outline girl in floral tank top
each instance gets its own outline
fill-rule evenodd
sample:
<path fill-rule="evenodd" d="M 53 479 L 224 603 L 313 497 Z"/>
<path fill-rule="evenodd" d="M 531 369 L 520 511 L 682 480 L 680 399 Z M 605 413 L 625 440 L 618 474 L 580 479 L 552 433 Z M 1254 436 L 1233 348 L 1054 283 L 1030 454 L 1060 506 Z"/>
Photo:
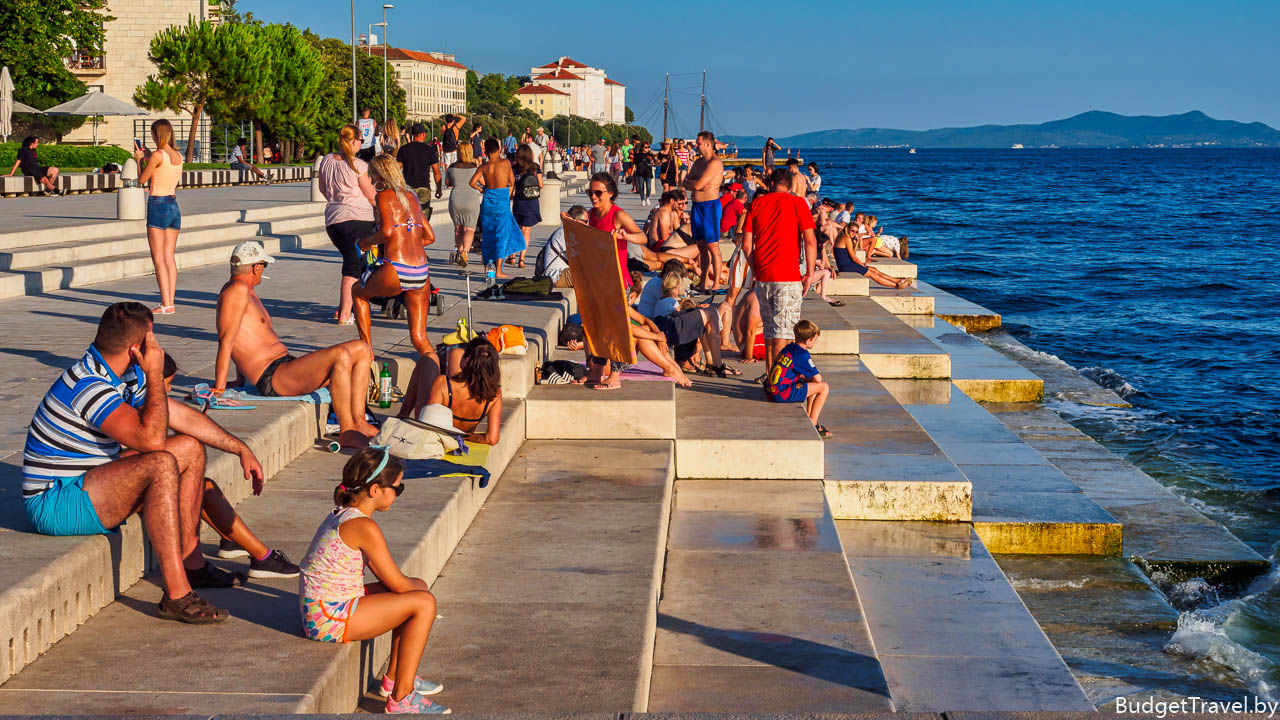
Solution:
<path fill-rule="evenodd" d="M 298 588 L 304 636 L 324 643 L 370 640 L 390 631 L 393 637 L 388 671 L 375 691 L 387 698 L 386 713 L 449 714 L 449 709 L 424 697 L 442 691 L 444 686 L 415 676 L 436 614 L 436 601 L 423 580 L 405 576 L 397 566 L 373 514 L 390 509 L 404 489 L 402 463 L 383 446 L 373 446 L 356 453 L 344 466 L 342 483 L 334 490 L 335 509 L 323 520 L 302 563 Z M 364 584 L 364 568 L 367 564 L 380 582 Z"/>

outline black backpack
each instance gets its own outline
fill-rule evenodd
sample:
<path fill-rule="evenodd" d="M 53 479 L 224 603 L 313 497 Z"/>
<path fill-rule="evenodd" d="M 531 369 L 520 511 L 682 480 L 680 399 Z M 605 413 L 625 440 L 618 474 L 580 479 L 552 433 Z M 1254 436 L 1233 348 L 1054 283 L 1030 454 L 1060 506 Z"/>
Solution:
<path fill-rule="evenodd" d="M 538 184 L 538 179 L 536 173 L 527 173 L 519 179 L 517 189 L 520 197 L 524 199 L 535 199 L 540 197 L 541 192 L 541 188 Z"/>

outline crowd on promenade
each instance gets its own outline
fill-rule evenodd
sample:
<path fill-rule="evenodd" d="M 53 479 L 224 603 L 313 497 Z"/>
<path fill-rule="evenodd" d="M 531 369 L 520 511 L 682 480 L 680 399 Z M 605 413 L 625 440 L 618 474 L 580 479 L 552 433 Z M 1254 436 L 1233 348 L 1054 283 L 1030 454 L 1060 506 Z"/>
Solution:
<path fill-rule="evenodd" d="M 296 357 L 278 335 L 257 290 L 275 259 L 256 241 L 236 245 L 211 319 L 218 341 L 212 385 L 184 400 L 169 395 L 177 368 L 154 333 L 154 315 L 176 313 L 177 272 L 172 256 L 182 221 L 175 190 L 182 164 L 167 120 L 156 121 L 140 182 L 149 187 L 147 226 L 161 298 L 157 307 L 122 301 L 106 308 L 85 355 L 59 377 L 35 409 L 24 450 L 22 501 L 35 532 L 48 535 L 108 534 L 139 511 L 164 581 L 158 616 L 196 625 L 225 622 L 230 614 L 200 597 L 196 590 L 241 585 L 246 576 L 208 563 L 198 543 L 202 520 L 218 534 L 220 558 L 249 558 L 248 577 L 298 577 L 303 635 L 317 641 L 352 642 L 392 633 L 391 664 L 377 688 L 389 712 L 448 713 L 449 709 L 426 698 L 444 688 L 415 674 L 436 615 L 435 600 L 424 581 L 401 573 L 373 516 L 391 508 L 404 489 L 404 463 L 386 447 L 386 422 L 370 414 L 372 346 L 371 303 L 392 297 L 403 300 L 417 361 L 397 416 L 457 442 L 499 443 L 502 406 L 499 350 L 484 337 L 458 333 L 433 346 L 425 330 L 431 290 L 426 247 L 434 243 L 429 202 L 450 188 L 449 213 L 456 232 L 452 262 L 465 266 L 477 231 L 484 264 L 525 266 L 545 157 L 555 147 L 541 129 L 512 144 L 477 127 L 464 139 L 465 116 L 449 116 L 440 148 L 426 141 L 425 127 L 412 125 L 404 142 L 379 141 L 376 124 L 356 123 L 338 129 L 338 151 L 323 157 L 318 172 L 328 234 L 342 259 L 334 322 L 356 326 L 356 338 Z M 742 375 L 725 357 L 735 353 L 739 365 L 764 361 L 764 400 L 803 404 L 819 435 L 830 436 L 819 418 L 830 389 L 810 356 L 822 330 L 801 316 L 803 298 L 812 288 L 828 303 L 823 283 L 843 272 L 860 273 L 888 288 L 908 285 L 869 266 L 875 255 L 907 256 L 907 240 L 878 233 L 876 218 L 841 202 L 817 199 L 823 182 L 814 164 L 803 174 L 796 158 L 775 169 L 766 145 L 764 173 L 750 167 L 725 170 L 714 135 L 703 131 L 691 144 L 664 141 L 657 149 L 632 138 L 623 162 L 621 150 L 570 154 L 563 161 L 589 165 L 588 206 L 573 206 L 565 216 L 613 236 L 636 351 L 682 387 L 692 385 L 687 372 L 725 377 Z M 263 491 L 263 467 L 247 444 L 209 417 L 208 409 L 225 398 L 229 387 L 264 397 L 299 397 L 327 387 L 339 443 L 353 452 L 334 491 L 335 510 L 325 517 L 300 565 L 258 539 L 205 472 L 206 447 L 233 454 L 256 495 Z M 560 228 L 548 240 L 539 272 L 559 287 L 574 287 Z M 596 391 L 620 388 L 625 364 L 587 354 L 581 380 Z M 622 186 L 649 202 L 658 181 L 663 189 L 647 218 L 639 223 L 617 203 Z M 729 258 L 720 256 L 725 240 L 734 248 Z M 366 564 L 378 582 L 363 582 Z M 567 346 L 586 351 L 580 338 Z"/>

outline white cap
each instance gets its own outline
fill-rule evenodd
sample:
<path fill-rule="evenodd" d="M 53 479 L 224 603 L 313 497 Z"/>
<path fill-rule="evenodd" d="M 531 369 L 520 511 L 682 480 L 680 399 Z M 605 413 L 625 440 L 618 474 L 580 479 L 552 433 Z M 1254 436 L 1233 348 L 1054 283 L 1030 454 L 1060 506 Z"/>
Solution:
<path fill-rule="evenodd" d="M 249 265 L 260 263 L 272 263 L 276 260 L 266 252 L 264 248 L 260 243 L 253 241 L 245 241 L 236 246 L 233 251 L 231 257 L 232 264 Z"/>

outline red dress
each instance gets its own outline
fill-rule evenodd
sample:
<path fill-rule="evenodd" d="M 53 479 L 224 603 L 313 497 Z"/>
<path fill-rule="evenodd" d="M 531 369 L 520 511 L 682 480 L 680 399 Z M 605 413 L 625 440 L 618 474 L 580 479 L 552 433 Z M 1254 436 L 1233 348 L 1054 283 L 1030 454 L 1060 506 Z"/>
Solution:
<path fill-rule="evenodd" d="M 612 234 L 616 227 L 615 218 L 621 207 L 614 205 L 601 217 L 593 207 L 589 215 L 589 226 Z M 628 242 L 624 239 L 616 238 L 618 257 L 624 285 L 628 289 L 632 286 L 630 274 L 627 268 L 627 246 Z"/>

